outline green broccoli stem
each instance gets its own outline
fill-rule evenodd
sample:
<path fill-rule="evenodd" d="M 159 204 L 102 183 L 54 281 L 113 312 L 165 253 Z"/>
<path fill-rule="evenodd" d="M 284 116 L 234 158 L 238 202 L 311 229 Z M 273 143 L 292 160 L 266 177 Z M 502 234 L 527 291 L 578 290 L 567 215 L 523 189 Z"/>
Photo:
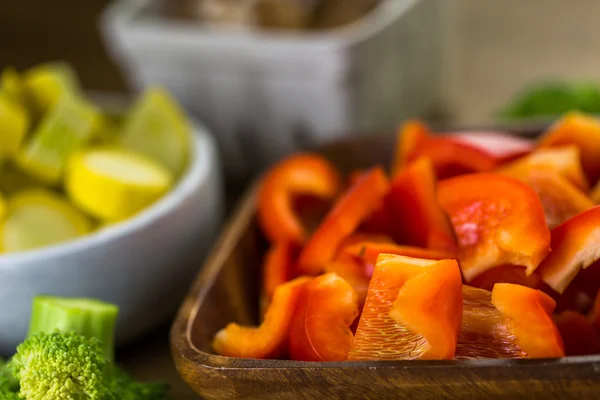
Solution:
<path fill-rule="evenodd" d="M 105 357 L 112 363 L 114 359 L 114 335 L 118 310 L 118 306 L 97 300 L 82 298 L 65 298 L 49 296 L 36 296 L 33 301 L 31 318 L 29 328 L 28 339 L 40 332 L 51 333 L 55 331 L 66 332 L 73 332 L 89 338 L 95 337 L 101 341 Z"/>

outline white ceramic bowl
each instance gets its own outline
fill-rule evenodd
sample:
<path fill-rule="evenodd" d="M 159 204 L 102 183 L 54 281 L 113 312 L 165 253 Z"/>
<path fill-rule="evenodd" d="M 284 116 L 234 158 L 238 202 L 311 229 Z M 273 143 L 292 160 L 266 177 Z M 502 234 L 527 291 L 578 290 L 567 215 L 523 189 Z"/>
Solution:
<path fill-rule="evenodd" d="M 0 354 L 11 355 L 25 336 L 28 328 L 32 298 L 38 294 L 93 297 L 117 304 L 120 308 L 117 330 L 117 342 L 121 344 L 131 340 L 170 317 L 182 299 L 193 277 L 216 237 L 224 212 L 223 186 L 216 147 L 211 137 L 204 128 L 196 127 L 194 136 L 191 161 L 187 171 L 173 190 L 156 203 L 132 219 L 70 242 L 26 252 L 0 256 Z"/>

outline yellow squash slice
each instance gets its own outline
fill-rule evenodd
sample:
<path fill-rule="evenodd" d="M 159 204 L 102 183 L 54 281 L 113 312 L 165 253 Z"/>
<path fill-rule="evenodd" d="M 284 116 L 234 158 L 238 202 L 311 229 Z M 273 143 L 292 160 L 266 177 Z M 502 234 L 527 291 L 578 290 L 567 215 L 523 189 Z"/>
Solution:
<path fill-rule="evenodd" d="M 68 165 L 65 183 L 67 192 L 74 203 L 92 215 L 102 220 L 117 221 L 130 217 L 154 202 L 169 190 L 173 182 L 172 174 L 159 163 L 142 154 L 122 149 L 100 148 L 93 148 L 76 153 L 70 160 Z"/>
<path fill-rule="evenodd" d="M 159 88 L 149 88 L 136 103 L 133 108 L 127 116 L 122 134 L 119 139 L 119 143 L 122 147 L 143 153 L 165 165 L 175 177 L 179 176 L 187 164 L 189 156 L 191 135 L 191 128 L 183 112 L 167 92 Z"/>
<path fill-rule="evenodd" d="M 87 217 L 61 196 L 43 189 L 24 190 L 8 199 L 5 216 L 0 226 L 0 251 L 5 252 L 15 252 L 28 250 L 70 240 L 92 231 L 92 223 Z"/>

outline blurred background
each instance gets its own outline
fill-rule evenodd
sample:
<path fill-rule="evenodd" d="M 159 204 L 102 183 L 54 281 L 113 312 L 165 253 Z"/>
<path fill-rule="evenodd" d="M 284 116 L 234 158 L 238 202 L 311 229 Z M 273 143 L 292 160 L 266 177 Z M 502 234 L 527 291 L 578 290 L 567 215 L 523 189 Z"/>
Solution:
<path fill-rule="evenodd" d="M 12 65 L 20 70 L 49 61 L 65 61 L 75 69 L 85 89 L 94 94 L 128 95 L 152 84 L 165 85 L 194 118 L 207 125 L 218 141 L 227 180 L 245 184 L 248 178 L 276 159 L 295 150 L 352 134 L 392 133 L 403 119 L 418 117 L 434 123 L 456 126 L 550 121 L 553 116 L 573 108 L 600 113 L 600 56 L 597 44 L 600 40 L 600 1 L 594 0 L 565 1 L 561 0 L 247 0 L 22 0 L 3 2 L 0 17 L 0 70 Z M 176 398 L 192 398 L 190 392 L 178 379 L 165 346 L 166 329 L 158 337 L 124 350 L 124 363 L 142 377 L 171 380 Z M 170 367 L 163 369 L 156 367 L 161 363 Z"/>
<path fill-rule="evenodd" d="M 246 180 L 248 171 L 257 170 L 282 155 L 318 140 L 340 137 L 351 132 L 392 131 L 401 120 L 414 116 L 459 125 L 494 122 L 511 103 L 514 116 L 521 117 L 547 113 L 548 96 L 560 97 L 566 103 L 585 101 L 600 108 L 600 97 L 594 83 L 600 81 L 600 57 L 594 52 L 600 32 L 595 16 L 600 12 L 600 2 L 589 0 L 567 3 L 560 0 L 517 1 L 469 0 L 348 0 L 121 0 L 56 1 L 24 0 L 5 3 L 0 18 L 3 40 L 0 67 L 12 65 L 20 69 L 51 60 L 63 60 L 73 65 L 86 89 L 96 92 L 132 92 L 152 83 L 165 84 L 194 116 L 207 123 L 219 140 L 228 177 Z M 539 84 L 543 94 L 516 105 L 534 84 Z M 576 89 L 559 86 L 578 84 Z"/>
<path fill-rule="evenodd" d="M 566 2 L 559 0 L 534 0 L 526 2 L 515 0 L 496 1 L 492 0 L 454 0 L 449 7 L 455 24 L 451 51 L 455 62 L 450 77 L 452 118 L 462 122 L 479 122 L 488 120 L 493 113 L 526 85 L 544 78 L 600 79 L 600 58 L 594 45 L 600 38 L 600 27 L 595 20 L 600 11 L 600 3 L 593 0 Z M 4 38 L 0 55 L 0 66 L 14 65 L 18 68 L 24 68 L 49 60 L 65 60 L 74 66 L 86 89 L 105 91 L 130 91 L 117 62 L 108 55 L 100 32 L 98 18 L 112 0 L 62 0 L 50 2 L 42 0 L 5 1 L 0 16 L 0 30 Z M 427 31 L 431 27 L 425 20 L 420 28 Z"/>

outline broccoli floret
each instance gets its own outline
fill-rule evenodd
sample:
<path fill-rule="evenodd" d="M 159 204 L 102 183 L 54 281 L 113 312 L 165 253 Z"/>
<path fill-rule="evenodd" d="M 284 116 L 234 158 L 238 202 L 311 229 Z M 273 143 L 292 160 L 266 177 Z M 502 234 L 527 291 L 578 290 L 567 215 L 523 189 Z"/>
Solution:
<path fill-rule="evenodd" d="M 168 400 L 168 385 L 160 383 L 143 383 L 134 381 L 128 374 L 116 367 L 113 371 L 109 390 L 111 398 L 117 400 L 142 400 Z"/>
<path fill-rule="evenodd" d="M 36 296 L 33 301 L 31 318 L 29 327 L 28 338 L 42 332 L 50 333 L 55 331 L 66 332 L 74 332 L 89 338 L 95 337 L 101 341 L 105 357 L 110 361 L 114 361 L 114 333 L 118 310 L 118 306 L 93 299 L 81 298 L 65 298 L 50 296 Z"/>
<path fill-rule="evenodd" d="M 46 400 L 60 399 L 79 400 L 103 400 L 108 392 L 108 384 L 104 377 L 109 364 L 103 353 L 103 348 L 99 340 L 95 338 L 89 338 L 73 333 L 40 333 L 27 339 L 17 347 L 17 352 L 10 361 L 14 376 L 20 381 L 20 396 L 25 399 Z"/>
<path fill-rule="evenodd" d="M 0 358 L 0 400 L 18 400 L 19 383 L 13 376 L 12 371 L 9 366 L 4 360 Z"/>

